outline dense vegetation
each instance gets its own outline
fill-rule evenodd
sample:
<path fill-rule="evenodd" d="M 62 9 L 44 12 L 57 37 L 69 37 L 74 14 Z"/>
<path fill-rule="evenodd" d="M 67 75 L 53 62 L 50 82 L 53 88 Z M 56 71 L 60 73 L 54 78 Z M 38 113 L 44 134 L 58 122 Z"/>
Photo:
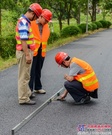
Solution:
<path fill-rule="evenodd" d="M 77 0 L 58 0 L 58 3 L 57 0 L 49 0 L 45 0 L 41 1 L 37 0 L 36 2 L 37 2 L 44 8 L 49 8 L 53 13 L 53 20 L 51 24 L 50 22 L 51 35 L 48 42 L 48 46 L 50 45 L 52 48 L 52 45 L 55 41 L 72 36 L 76 36 L 80 34 L 86 33 L 88 31 L 92 31 L 97 30 L 101 28 L 108 28 L 111 26 L 112 14 L 112 0 L 89 0 L 89 4 L 87 0 L 80 0 L 80 2 Z M 15 24 L 16 26 L 17 19 L 22 13 L 24 14 L 31 3 L 36 1 L 30 0 L 24 0 L 24 2 L 20 0 L 4 0 L 0 5 L 1 5 L 0 14 L 0 39 L 1 43 L 0 48 L 0 57 L 4 59 L 7 59 L 15 57 L 15 43 L 16 45 L 15 36 Z"/>

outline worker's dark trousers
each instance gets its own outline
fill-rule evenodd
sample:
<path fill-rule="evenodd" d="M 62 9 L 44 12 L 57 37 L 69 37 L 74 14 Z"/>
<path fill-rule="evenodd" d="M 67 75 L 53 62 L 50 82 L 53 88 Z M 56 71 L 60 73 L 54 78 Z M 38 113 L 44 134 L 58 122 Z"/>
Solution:
<path fill-rule="evenodd" d="M 31 90 L 31 91 L 36 90 L 42 89 L 41 78 L 41 71 L 43 66 L 44 60 L 45 58 L 41 56 L 42 48 L 41 50 L 41 46 L 38 51 L 38 54 L 37 55 L 33 57 L 33 60 L 31 70 L 31 74 L 29 75 L 31 75 L 30 79 L 29 86 Z"/>
<path fill-rule="evenodd" d="M 80 101 L 82 98 L 88 95 L 88 92 L 83 88 L 81 83 L 75 80 L 71 82 L 67 81 L 64 83 L 64 85 L 66 89 L 72 97 L 76 102 Z"/>

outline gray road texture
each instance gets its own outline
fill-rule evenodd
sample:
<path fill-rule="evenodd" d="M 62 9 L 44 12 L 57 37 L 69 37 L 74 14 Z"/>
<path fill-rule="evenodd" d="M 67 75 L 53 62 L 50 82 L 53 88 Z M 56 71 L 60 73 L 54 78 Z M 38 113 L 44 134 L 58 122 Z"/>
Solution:
<path fill-rule="evenodd" d="M 99 80 L 100 84 L 99 92 L 99 96 L 98 100 L 92 99 L 90 104 L 83 105 L 77 106 L 79 105 L 74 105 L 73 99 L 68 95 L 65 102 L 54 101 L 46 107 L 31 120 L 16 133 L 16 135 L 77 135 L 77 130 L 78 124 L 112 124 L 112 61 L 112 29 L 108 29 L 78 40 L 65 45 L 50 51 L 47 54 L 42 72 L 42 76 L 43 88 L 47 91 L 46 95 L 36 95 L 35 101 L 36 99 L 37 104 L 33 106 L 26 106 L 28 105 L 21 106 L 18 104 L 17 95 L 17 74 L 18 68 L 16 64 L 10 68 L 0 72 L 0 130 L 0 135 L 11 135 L 11 129 L 19 123 L 31 113 L 44 102 L 49 98 L 61 88 L 63 87 L 63 81 L 64 83 L 63 75 L 69 71 L 69 69 L 64 69 L 60 67 L 56 64 L 54 60 L 55 54 L 59 51 L 64 51 L 68 53 L 71 57 L 75 56 L 84 60 L 91 64 L 95 71 Z"/>

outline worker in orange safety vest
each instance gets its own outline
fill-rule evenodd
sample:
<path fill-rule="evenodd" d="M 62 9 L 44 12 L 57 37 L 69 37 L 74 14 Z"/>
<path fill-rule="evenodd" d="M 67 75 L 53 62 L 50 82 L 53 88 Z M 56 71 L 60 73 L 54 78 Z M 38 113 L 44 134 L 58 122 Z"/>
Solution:
<path fill-rule="evenodd" d="M 33 21 L 31 22 L 31 26 L 33 31 L 32 31 L 34 35 L 35 42 L 36 48 L 34 51 L 33 61 L 31 71 L 31 75 L 30 79 L 29 86 L 31 90 L 37 93 L 44 94 L 46 93 L 46 91 L 42 89 L 41 76 L 41 72 L 45 58 L 46 54 L 47 41 L 48 41 L 50 34 L 50 29 L 48 23 L 52 18 L 52 13 L 51 11 L 47 9 L 43 9 L 42 13 L 39 18 L 35 21 Z"/>
<path fill-rule="evenodd" d="M 92 67 L 86 62 L 82 60 L 75 57 L 71 58 L 70 57 L 67 53 L 63 52 L 58 52 L 55 57 L 55 61 L 60 65 L 65 68 L 70 68 L 69 74 L 65 74 L 64 77 L 65 81 L 64 85 L 66 89 L 62 95 L 57 98 L 59 100 L 64 100 L 68 93 L 70 94 L 75 101 L 75 104 L 82 104 L 90 102 L 90 97 L 94 98 L 98 98 L 98 94 L 97 92 L 99 87 L 99 83 L 96 75 Z"/>

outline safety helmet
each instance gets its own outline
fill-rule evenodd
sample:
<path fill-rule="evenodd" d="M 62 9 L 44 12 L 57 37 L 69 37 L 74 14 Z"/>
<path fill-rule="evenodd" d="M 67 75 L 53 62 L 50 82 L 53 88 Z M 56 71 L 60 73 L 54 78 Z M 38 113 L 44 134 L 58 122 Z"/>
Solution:
<path fill-rule="evenodd" d="M 29 9 L 31 9 L 36 15 L 38 18 L 41 14 L 42 12 L 42 8 L 38 3 L 34 3 L 30 5 Z"/>
<path fill-rule="evenodd" d="M 55 57 L 55 60 L 60 66 L 64 60 L 68 57 L 68 54 L 64 52 L 58 52 Z"/>
<path fill-rule="evenodd" d="M 52 18 L 52 12 L 51 11 L 47 9 L 43 9 L 42 12 L 41 16 L 42 16 L 49 22 Z"/>

